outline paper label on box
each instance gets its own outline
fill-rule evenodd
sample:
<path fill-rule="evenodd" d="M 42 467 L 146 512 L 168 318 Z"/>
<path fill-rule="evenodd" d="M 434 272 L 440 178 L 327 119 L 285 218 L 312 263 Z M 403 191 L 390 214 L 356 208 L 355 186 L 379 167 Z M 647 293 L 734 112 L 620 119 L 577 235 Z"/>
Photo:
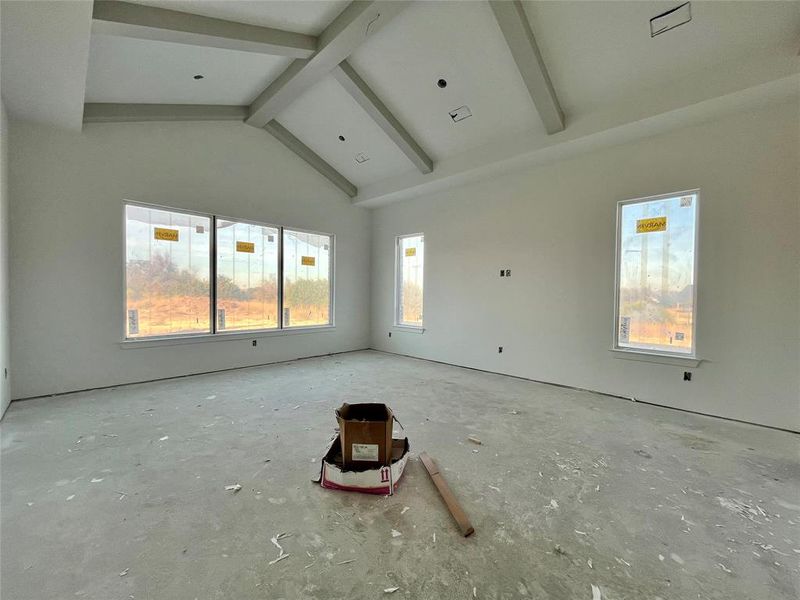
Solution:
<path fill-rule="evenodd" d="M 375 444 L 352 444 L 352 461 L 372 461 L 376 462 L 379 461 L 379 445 Z"/>

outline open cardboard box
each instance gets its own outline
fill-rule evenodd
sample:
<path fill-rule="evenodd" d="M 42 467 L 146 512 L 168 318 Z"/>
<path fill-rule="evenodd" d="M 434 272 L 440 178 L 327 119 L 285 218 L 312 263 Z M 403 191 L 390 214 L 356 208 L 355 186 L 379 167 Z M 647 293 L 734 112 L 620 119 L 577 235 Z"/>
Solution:
<path fill-rule="evenodd" d="M 338 434 L 330 443 L 323 457 L 319 477 L 314 480 L 320 483 L 323 488 L 375 494 L 390 495 L 396 490 L 408 461 L 410 446 L 407 438 L 391 439 L 391 460 L 389 465 L 377 465 L 371 462 L 366 466 L 345 466 L 342 451 L 341 438 Z"/>
<path fill-rule="evenodd" d="M 392 444 L 392 436 L 394 417 L 392 410 L 383 403 L 363 403 L 353 404 L 343 403 L 341 407 L 334 411 L 339 425 L 342 453 L 342 465 L 349 467 L 357 467 L 372 468 L 379 466 L 386 466 L 390 464 Z"/>

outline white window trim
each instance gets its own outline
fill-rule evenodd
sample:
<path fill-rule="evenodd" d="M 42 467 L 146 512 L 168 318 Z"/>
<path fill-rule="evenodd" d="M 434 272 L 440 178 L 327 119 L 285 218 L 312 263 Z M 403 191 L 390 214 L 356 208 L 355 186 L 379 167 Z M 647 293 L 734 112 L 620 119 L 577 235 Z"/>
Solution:
<path fill-rule="evenodd" d="M 423 257 L 423 321 L 422 325 L 416 325 L 401 322 L 400 317 L 401 308 L 400 299 L 400 292 L 402 288 L 402 259 L 400 252 L 402 245 L 402 240 L 413 237 L 422 237 L 424 241 L 424 232 L 399 235 L 395 237 L 395 273 L 394 296 L 394 318 L 393 327 L 399 331 L 423 333 L 425 329 L 424 304 L 425 302 L 424 295 L 426 271 Z"/>
<path fill-rule="evenodd" d="M 692 366 L 697 366 L 703 359 L 698 356 L 697 324 L 698 320 L 698 283 L 700 215 L 700 188 L 619 201 L 617 204 L 614 273 L 614 312 L 611 350 L 617 358 L 625 358 L 647 362 L 659 362 L 665 364 L 672 364 Z M 623 206 L 632 204 L 672 198 L 684 195 L 696 195 L 696 200 L 694 208 L 695 214 L 693 275 L 692 354 L 646 349 L 638 349 L 620 346 L 618 341 L 619 329 L 619 278 L 621 259 L 621 215 Z"/>
<path fill-rule="evenodd" d="M 125 348 L 138 348 L 190 344 L 214 341 L 247 339 L 319 332 L 335 329 L 335 273 L 336 239 L 335 234 L 306 229 L 195 211 L 188 209 L 122 199 L 122 232 L 123 254 L 122 285 L 122 334 L 118 344 Z M 210 331 L 202 333 L 178 333 L 155 336 L 128 337 L 127 332 L 127 217 L 125 207 L 134 206 L 203 217 L 210 219 L 211 240 L 209 258 L 210 289 L 209 300 Z M 216 223 L 217 219 L 268 227 L 277 228 L 279 237 L 278 260 L 278 327 L 248 330 L 218 330 L 216 321 L 217 317 L 216 245 Z M 331 240 L 329 267 L 329 323 L 320 325 L 283 327 L 283 234 L 286 229 L 295 232 L 328 236 Z"/>
<path fill-rule="evenodd" d="M 141 338 L 129 338 L 118 342 L 120 347 L 126 349 L 146 348 L 166 346 L 172 346 L 203 343 L 229 341 L 256 340 L 266 338 L 329 332 L 334 331 L 335 327 L 331 325 L 320 325 L 293 328 L 253 330 L 247 331 L 236 331 L 227 333 L 207 334 L 183 334 L 171 336 L 157 336 Z"/>

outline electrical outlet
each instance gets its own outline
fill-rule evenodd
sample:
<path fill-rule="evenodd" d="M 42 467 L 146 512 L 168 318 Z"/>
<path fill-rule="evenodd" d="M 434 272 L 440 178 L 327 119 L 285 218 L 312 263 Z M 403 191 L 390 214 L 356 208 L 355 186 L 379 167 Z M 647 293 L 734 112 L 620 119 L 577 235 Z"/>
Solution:
<path fill-rule="evenodd" d="M 392 331 L 388 332 L 388 337 L 391 338 L 392 336 L 392 332 L 390 332 Z"/>
<path fill-rule="evenodd" d="M 504 277 L 505 275 L 505 271 L 504 269 L 500 269 L 500 277 Z"/>
<path fill-rule="evenodd" d="M 691 381 L 692 377 L 692 373 L 688 371 L 684 371 L 683 378 L 684 381 Z"/>
<path fill-rule="evenodd" d="M 511 277 L 511 271 L 510 269 L 506 269 L 506 277 Z"/>
<path fill-rule="evenodd" d="M 502 353 L 503 351 L 503 346 L 499 346 L 498 349 L 498 353 Z"/>
<path fill-rule="evenodd" d="M 257 340 L 252 340 L 252 346 L 255 347 L 257 346 Z"/>

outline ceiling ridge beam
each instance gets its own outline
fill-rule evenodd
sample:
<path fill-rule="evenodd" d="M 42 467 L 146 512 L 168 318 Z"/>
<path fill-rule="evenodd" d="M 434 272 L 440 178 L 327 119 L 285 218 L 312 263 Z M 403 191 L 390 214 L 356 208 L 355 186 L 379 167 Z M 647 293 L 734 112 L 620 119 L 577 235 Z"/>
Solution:
<path fill-rule="evenodd" d="M 404 9 L 410 3 L 406 1 L 385 2 L 361 0 L 354 0 L 331 23 L 319 37 L 317 52 L 308 60 L 296 60 L 255 99 L 250 108 L 250 114 L 246 122 L 254 127 L 262 127 L 276 118 L 279 113 L 312 86 L 320 81 L 349 56 L 362 43 Z"/>
<path fill-rule="evenodd" d="M 284 127 L 273 119 L 265 125 L 264 129 L 318 172 L 351 198 L 355 198 L 358 193 L 358 188 L 342 175 L 328 163 L 307 146 Z"/>
<path fill-rule="evenodd" d="M 521 75 L 548 134 L 556 133 L 565 130 L 565 118 L 537 44 L 530 24 L 520 0 L 490 0 L 490 5 Z"/>
<path fill-rule="evenodd" d="M 202 16 L 194 14 L 118 1 L 96 0 L 94 4 L 92 29 L 94 33 L 191 45 L 298 58 L 307 58 L 313 55 L 317 48 L 317 38 L 303 34 Z"/>
<path fill-rule="evenodd" d="M 334 77 L 339 83 L 383 131 L 422 173 L 427 174 L 433 172 L 433 161 L 420 146 L 379 98 L 346 60 L 336 67 L 332 73 Z"/>
<path fill-rule="evenodd" d="M 220 105 L 169 104 L 93 103 L 85 103 L 84 108 L 83 123 L 90 123 L 165 121 L 243 121 L 248 113 L 248 106 Z"/>

